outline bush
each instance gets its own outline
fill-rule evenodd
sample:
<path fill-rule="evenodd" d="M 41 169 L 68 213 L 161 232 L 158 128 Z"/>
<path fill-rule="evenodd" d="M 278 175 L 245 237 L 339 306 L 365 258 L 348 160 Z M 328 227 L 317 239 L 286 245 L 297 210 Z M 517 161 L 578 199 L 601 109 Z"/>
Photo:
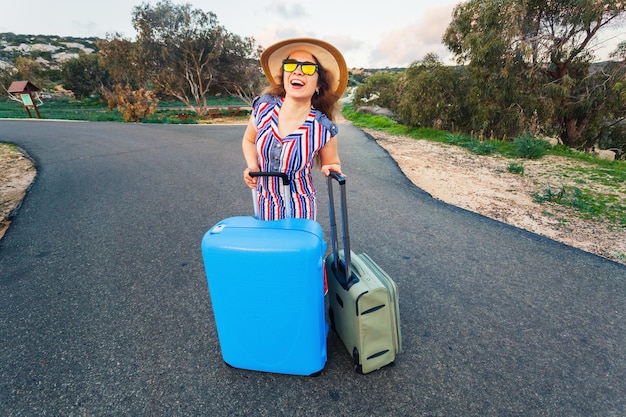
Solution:
<path fill-rule="evenodd" d="M 481 141 L 475 139 L 468 144 L 467 148 L 472 152 L 478 155 L 490 155 L 496 152 L 497 148 L 495 144 L 491 141 L 485 140 L 487 141 Z"/>
<path fill-rule="evenodd" d="M 509 164 L 507 168 L 508 172 L 509 172 L 513 174 L 524 175 L 524 164 L 520 163 L 513 162 Z"/>
<path fill-rule="evenodd" d="M 130 86 L 126 85 L 117 84 L 112 92 L 102 90 L 102 92 L 108 103 L 109 111 L 116 107 L 122 114 L 125 121 L 132 122 L 138 122 L 151 116 L 156 110 L 158 103 L 158 99 L 153 91 L 149 91 L 142 88 L 138 90 L 132 90 Z"/>
<path fill-rule="evenodd" d="M 399 99 L 397 88 L 398 73 L 382 71 L 368 77 L 365 83 L 358 87 L 352 102 L 353 106 L 358 109 L 361 106 L 377 106 L 388 109 L 395 113 L 397 108 Z"/>
<path fill-rule="evenodd" d="M 446 142 L 452 145 L 463 147 L 475 154 L 482 155 L 490 155 L 498 151 L 498 147 L 495 141 L 489 140 L 482 140 L 479 138 L 462 134 L 449 134 L 446 138 Z"/>
<path fill-rule="evenodd" d="M 598 148 L 603 149 L 610 149 L 616 152 L 616 159 L 626 159 L 626 123 L 623 122 L 615 124 L 609 128 L 602 129 L 602 133 L 598 139 Z"/>
<path fill-rule="evenodd" d="M 514 156 L 527 159 L 539 159 L 545 155 L 550 147 L 550 144 L 546 141 L 542 139 L 537 139 L 530 135 L 524 135 L 514 139 L 512 143 Z"/>
<path fill-rule="evenodd" d="M 397 113 L 402 123 L 410 127 L 428 127 L 442 130 L 455 131 L 458 127 L 467 125 L 468 114 L 461 98 L 466 97 L 467 93 L 462 70 L 444 65 L 435 54 L 428 54 L 421 63 L 415 63 L 406 70 L 403 76 L 399 77 L 398 86 L 398 104 Z"/>

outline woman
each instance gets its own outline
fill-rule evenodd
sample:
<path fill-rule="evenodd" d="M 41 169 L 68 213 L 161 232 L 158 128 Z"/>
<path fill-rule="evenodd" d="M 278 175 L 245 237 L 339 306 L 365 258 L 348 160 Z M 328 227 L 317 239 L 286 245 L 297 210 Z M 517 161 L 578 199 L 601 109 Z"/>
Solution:
<path fill-rule="evenodd" d="M 257 205 L 258 218 L 265 220 L 275 220 L 287 217 L 315 219 L 317 214 L 316 196 L 311 173 L 315 160 L 318 159 L 321 171 L 327 177 L 331 171 L 342 173 L 337 148 L 337 127 L 333 121 L 337 104 L 347 85 L 348 71 L 343 55 L 333 46 L 321 40 L 305 38 L 298 38 L 279 42 L 267 48 L 261 55 L 262 68 L 271 85 L 262 94 L 254 100 L 252 114 L 243 138 L 242 147 L 247 166 L 243 175 L 245 183 L 251 188 L 258 190 Z M 291 180 L 290 196 L 282 196 L 280 192 L 282 185 L 276 177 L 252 177 L 248 174 L 254 171 L 287 173 Z M 291 204 L 284 199 L 291 198 Z"/>

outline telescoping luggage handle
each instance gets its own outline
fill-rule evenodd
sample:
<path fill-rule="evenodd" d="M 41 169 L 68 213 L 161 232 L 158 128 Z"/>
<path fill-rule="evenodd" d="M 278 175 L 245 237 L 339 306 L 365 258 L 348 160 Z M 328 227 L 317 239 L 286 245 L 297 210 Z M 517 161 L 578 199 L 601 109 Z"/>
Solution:
<path fill-rule="evenodd" d="M 353 283 L 351 267 L 351 254 L 349 232 L 348 225 L 347 200 L 345 186 L 346 180 L 344 176 L 331 170 L 330 174 L 327 178 L 328 189 L 329 207 L 330 227 L 331 231 L 332 249 L 334 257 L 333 262 L 333 266 L 339 278 L 339 272 L 341 263 L 339 259 L 339 249 L 333 188 L 333 180 L 338 181 L 340 188 L 340 201 L 342 232 L 342 244 L 344 252 L 344 277 L 345 281 L 342 284 L 347 290 Z"/>
<path fill-rule="evenodd" d="M 283 185 L 283 199 L 288 200 L 289 202 L 289 210 L 286 209 L 286 217 L 291 217 L 292 208 L 291 206 L 292 202 L 289 194 L 290 192 L 290 185 L 291 181 L 289 177 L 286 173 L 280 172 L 270 172 L 272 171 L 264 172 L 256 171 L 252 171 L 248 173 L 252 177 L 278 177 L 282 179 Z M 253 204 L 255 217 L 258 218 L 257 195 L 257 189 L 252 189 Z"/>

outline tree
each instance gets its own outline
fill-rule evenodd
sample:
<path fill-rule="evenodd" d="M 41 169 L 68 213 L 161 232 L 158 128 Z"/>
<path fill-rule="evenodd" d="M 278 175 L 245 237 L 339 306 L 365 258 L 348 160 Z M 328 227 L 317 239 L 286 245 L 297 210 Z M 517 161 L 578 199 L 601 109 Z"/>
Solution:
<path fill-rule="evenodd" d="M 138 89 L 147 85 L 148 81 L 145 74 L 144 65 L 142 65 L 138 46 L 135 42 L 124 38 L 118 34 L 108 35 L 106 39 L 99 39 L 95 42 L 98 49 L 98 65 L 106 70 L 110 78 L 109 83 L 104 83 L 103 86 L 106 90 L 110 90 L 114 84 L 120 84 L 123 86 L 129 86 L 134 89 Z"/>
<path fill-rule="evenodd" d="M 606 86 L 607 92 L 604 104 L 607 111 L 603 112 L 604 118 L 598 137 L 598 144 L 601 149 L 613 149 L 622 160 L 626 155 L 626 42 L 621 42 L 611 56 L 613 58 L 618 59 L 618 61 L 608 62 L 601 70 L 596 72 L 601 77 L 616 79 L 615 83 Z"/>
<path fill-rule="evenodd" d="M 453 130 L 460 125 L 467 127 L 469 122 L 462 99 L 467 96 L 466 84 L 464 80 L 464 75 L 462 69 L 443 65 L 437 56 L 433 54 L 427 54 L 421 63 L 415 63 L 408 68 L 402 77 L 402 94 L 397 112 L 404 124 L 414 126 L 435 127 L 439 129 Z"/>
<path fill-rule="evenodd" d="M 242 78 L 247 66 L 236 64 L 249 58 L 254 41 L 250 39 L 241 39 L 227 32 L 225 28 L 219 25 L 215 14 L 192 8 L 190 4 L 176 5 L 166 0 L 158 3 L 153 7 L 145 3 L 133 9 L 133 24 L 138 33 L 137 42 L 141 61 L 145 66 L 147 75 L 155 89 L 159 93 L 173 96 L 185 103 L 193 111 L 202 116 L 208 114 L 207 95 L 225 88 L 229 84 L 223 80 Z M 231 60 L 235 64 L 227 65 Z"/>
<path fill-rule="evenodd" d="M 72 91 L 77 99 L 90 96 L 97 91 L 102 86 L 108 84 L 108 73 L 98 65 L 98 55 L 93 53 L 91 54 L 80 54 L 78 58 L 71 59 L 63 63 L 62 68 L 62 80 L 64 88 Z"/>
<path fill-rule="evenodd" d="M 251 105 L 253 100 L 267 84 L 267 82 L 261 70 L 259 63 L 259 59 L 262 49 L 256 46 L 254 40 L 250 38 L 242 38 L 234 35 L 228 37 L 229 44 L 225 49 L 233 52 L 224 54 L 220 58 L 217 68 L 217 82 L 221 88 L 226 94 L 239 97 L 245 102 Z"/>
<path fill-rule="evenodd" d="M 581 148 L 588 142 L 597 120 L 593 117 L 596 110 L 587 100 L 590 63 L 593 59 L 593 43 L 600 31 L 609 25 L 619 23 L 626 12 L 626 2 L 619 0 L 471 0 L 457 5 L 451 23 L 445 32 L 443 40 L 450 50 L 456 54 L 459 64 L 469 61 L 468 68 L 476 86 L 484 86 L 486 93 L 479 102 L 483 104 L 496 103 L 503 109 L 518 107 L 524 116 L 535 112 L 552 117 L 552 122 L 567 146 Z M 501 89 L 508 84 L 513 84 L 515 88 L 511 95 L 501 95 Z M 528 101 L 523 100 L 530 97 L 536 98 Z"/>
<path fill-rule="evenodd" d="M 43 87 L 44 80 L 43 75 L 43 69 L 40 63 L 30 58 L 18 56 L 15 61 L 14 65 L 18 72 L 18 77 L 24 80 L 32 81 L 31 82 L 39 87 Z"/>
<path fill-rule="evenodd" d="M 7 90 L 11 83 L 16 80 L 17 70 L 15 67 L 8 65 L 0 65 L 0 84 L 3 88 L 0 91 L 0 97 L 8 95 L 8 91 Z"/>
<path fill-rule="evenodd" d="M 389 109 L 393 112 L 396 112 L 403 93 L 402 89 L 398 87 L 399 77 L 399 73 L 388 71 L 380 71 L 366 78 L 366 82 L 362 84 L 358 87 L 353 99 L 353 104 L 355 108 L 362 106 L 369 106 L 373 105 Z"/>

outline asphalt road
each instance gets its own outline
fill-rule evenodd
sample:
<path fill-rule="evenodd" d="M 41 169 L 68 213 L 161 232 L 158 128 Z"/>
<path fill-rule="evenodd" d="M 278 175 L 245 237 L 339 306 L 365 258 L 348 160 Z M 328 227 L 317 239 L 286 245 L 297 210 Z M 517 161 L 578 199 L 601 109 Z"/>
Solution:
<path fill-rule="evenodd" d="M 241 126 L 192 126 L 0 120 L 0 141 L 17 143 L 37 162 L 38 175 L 0 246 L 0 416 L 571 416 L 624 416 L 626 407 L 626 267 L 582 251 L 439 202 L 410 183 L 387 153 L 370 138 L 349 124 L 340 125 L 340 153 L 348 179 L 351 238 L 354 251 L 369 253 L 396 281 L 399 288 L 404 351 L 393 366 L 364 376 L 353 373 L 350 357 L 334 334 L 328 336 L 328 363 L 319 377 L 288 376 L 228 368 L 221 359 L 200 250 L 202 235 L 225 216 L 252 214 L 249 190 L 242 184 Z M 328 231 L 324 185 L 320 178 L 320 224 Z"/>

